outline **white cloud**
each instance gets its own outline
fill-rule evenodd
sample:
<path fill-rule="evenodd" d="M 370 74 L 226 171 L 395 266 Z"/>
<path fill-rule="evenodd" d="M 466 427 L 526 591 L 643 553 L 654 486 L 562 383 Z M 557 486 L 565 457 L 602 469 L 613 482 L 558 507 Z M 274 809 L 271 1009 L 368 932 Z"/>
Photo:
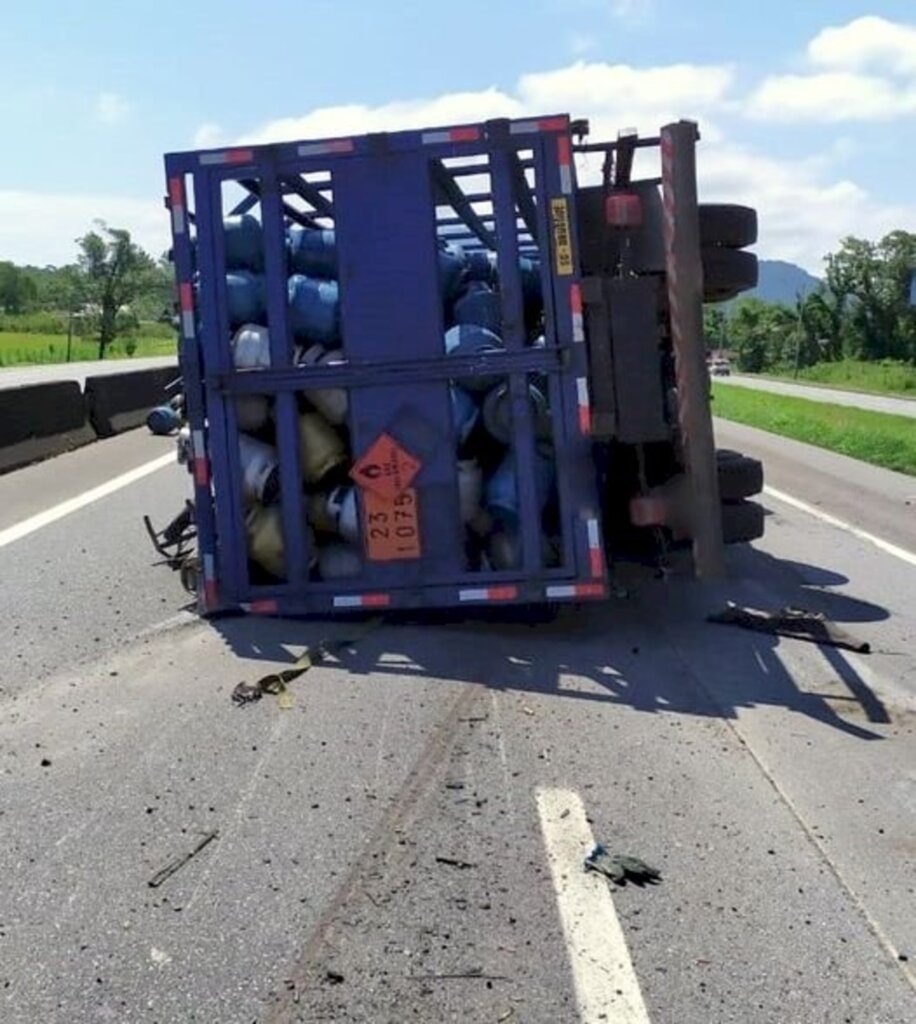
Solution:
<path fill-rule="evenodd" d="M 109 92 L 103 92 L 96 98 L 95 113 L 98 120 L 105 124 L 113 125 L 123 121 L 131 111 L 131 105 L 119 95 Z"/>
<path fill-rule="evenodd" d="M 822 67 L 852 70 L 875 68 L 885 72 L 907 75 L 916 74 L 916 26 L 899 23 L 875 16 L 866 16 L 854 20 L 843 26 L 824 28 L 810 43 L 806 51 L 812 63 Z"/>
<path fill-rule="evenodd" d="M 671 65 L 666 67 L 646 68 L 579 61 L 563 69 L 522 75 L 513 94 L 492 87 L 481 91 L 449 94 L 425 100 L 395 102 L 378 106 L 358 105 L 318 108 L 304 115 L 271 121 L 245 134 L 236 141 L 251 144 L 379 131 L 389 131 L 564 111 L 592 118 L 594 131 L 616 131 L 619 127 L 634 125 L 644 132 L 656 132 L 664 122 L 686 116 L 695 117 L 724 108 L 733 72 L 726 66 Z"/>
<path fill-rule="evenodd" d="M 766 121 L 837 123 L 847 121 L 875 120 L 886 121 L 916 113 L 916 27 L 871 16 L 856 19 L 843 26 L 822 29 L 808 44 L 806 55 L 810 72 L 769 76 L 763 80 L 746 102 L 746 113 L 753 118 Z"/>
<path fill-rule="evenodd" d="M 798 121 L 814 121 L 830 123 L 868 119 L 885 121 L 916 112 L 916 83 L 905 88 L 894 82 L 874 75 L 848 72 L 829 72 L 810 75 L 786 75 L 767 78 L 752 95 L 747 106 L 747 113 L 755 119 L 787 122 Z"/>
<path fill-rule="evenodd" d="M 99 195 L 66 195 L 7 190 L 0 190 L 0 217 L 3 257 L 20 264 L 49 265 L 63 265 L 76 260 L 77 250 L 75 239 L 93 228 L 93 221 L 98 218 L 105 220 L 110 226 L 127 228 L 135 241 L 156 258 L 170 246 L 169 219 L 160 199 L 143 200 Z"/>
<path fill-rule="evenodd" d="M 761 255 L 796 262 L 815 274 L 823 273 L 822 256 L 836 249 L 839 238 L 851 234 L 867 237 L 876 237 L 895 228 L 916 230 L 916 204 L 906 205 L 881 203 L 854 182 L 845 179 L 829 180 L 829 160 L 818 157 L 804 160 L 777 160 L 742 147 L 725 143 L 701 149 L 698 158 L 701 200 L 741 203 L 758 208 L 760 235 L 758 251 Z"/>
<path fill-rule="evenodd" d="M 192 141 L 193 149 L 205 149 L 218 147 L 226 141 L 226 137 L 224 132 L 220 125 L 211 122 L 207 122 L 200 125 L 195 132 Z"/>

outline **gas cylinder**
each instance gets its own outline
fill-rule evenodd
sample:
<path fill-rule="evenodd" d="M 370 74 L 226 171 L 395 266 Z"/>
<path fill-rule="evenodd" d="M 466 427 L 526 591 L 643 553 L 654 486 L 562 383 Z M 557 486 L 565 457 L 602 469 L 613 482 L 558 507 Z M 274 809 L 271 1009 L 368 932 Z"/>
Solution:
<path fill-rule="evenodd" d="M 263 267 L 263 236 L 261 224 L 257 218 L 249 214 L 227 216 L 223 221 L 226 266 L 228 270 L 243 270 L 260 271 Z"/>
<path fill-rule="evenodd" d="M 450 397 L 455 434 L 459 447 L 465 444 L 479 417 L 479 409 L 472 395 L 456 384 L 450 386 Z"/>
<path fill-rule="evenodd" d="M 281 509 L 279 505 L 265 506 L 255 502 L 245 513 L 245 523 L 249 557 L 277 578 L 286 579 L 287 571 Z M 311 564 L 315 563 L 314 535 L 307 525 L 306 530 L 309 547 L 312 552 Z"/>
<path fill-rule="evenodd" d="M 499 337 L 485 328 L 472 324 L 461 324 L 449 329 L 445 335 L 445 347 L 448 354 L 454 357 L 462 357 L 491 354 L 503 351 L 503 346 Z M 469 391 L 486 391 L 500 383 L 502 377 L 495 375 L 476 375 L 461 380 L 460 385 Z"/>
<path fill-rule="evenodd" d="M 166 436 L 181 428 L 181 415 L 170 405 L 164 405 L 152 409 L 147 416 L 146 425 L 153 434 Z"/>
<path fill-rule="evenodd" d="M 462 522 L 466 524 L 474 520 L 480 510 L 483 490 L 483 481 L 481 468 L 475 459 L 462 459 L 457 462 L 460 513 L 462 518 Z"/>
<path fill-rule="evenodd" d="M 459 294 L 465 282 L 465 275 L 467 260 L 464 250 L 458 245 L 440 239 L 438 245 L 438 259 L 441 294 L 444 302 L 451 303 Z"/>
<path fill-rule="evenodd" d="M 269 368 L 271 364 L 270 343 L 268 327 L 252 323 L 245 323 L 234 333 L 231 343 L 234 367 L 241 369 Z"/>
<path fill-rule="evenodd" d="M 483 422 L 488 432 L 496 439 L 505 444 L 512 443 L 512 404 L 509 383 L 505 381 L 485 395 L 482 407 Z M 552 426 L 549 407 L 545 394 L 532 382 L 528 387 L 528 397 L 535 436 L 543 441 L 552 437 Z"/>
<path fill-rule="evenodd" d="M 317 483 L 325 477 L 335 468 L 346 462 L 348 455 L 343 440 L 318 412 L 300 413 L 299 420 L 300 450 L 300 467 L 305 483 Z"/>
<path fill-rule="evenodd" d="M 317 279 L 294 273 L 288 280 L 288 297 L 291 329 L 297 338 L 330 347 L 337 341 L 339 333 L 339 310 L 337 282 Z"/>
<path fill-rule="evenodd" d="M 258 501 L 265 505 L 273 504 L 279 496 L 279 469 L 276 450 L 273 446 L 253 438 L 243 433 L 239 433 L 238 438 L 240 463 L 241 467 L 243 496 L 247 503 Z"/>
<path fill-rule="evenodd" d="M 356 488 L 352 486 L 340 486 L 331 491 L 328 496 L 327 505 L 328 511 L 334 522 L 337 531 L 344 540 L 354 544 L 358 543 L 360 538 L 358 506 Z"/>
<path fill-rule="evenodd" d="M 470 283 L 462 297 L 456 301 L 454 308 L 454 319 L 459 324 L 475 324 L 486 329 L 499 336 L 502 329 L 502 309 L 499 295 L 485 284 L 479 283 Z"/>
<path fill-rule="evenodd" d="M 336 279 L 338 270 L 335 232 L 333 230 L 310 228 L 294 225 L 288 231 L 287 240 L 290 271 L 315 278 Z"/>
<path fill-rule="evenodd" d="M 303 394 L 328 422 L 338 426 L 346 423 L 348 411 L 348 396 L 346 390 L 341 388 L 325 388 L 321 389 L 304 389 Z M 320 345 L 312 345 L 305 350 L 297 360 L 299 364 L 305 366 L 318 365 L 327 366 L 344 364 L 343 351 L 339 349 L 327 351 Z"/>
<path fill-rule="evenodd" d="M 266 314 L 266 297 L 263 277 L 244 270 L 227 273 L 226 278 L 227 303 L 230 328 L 234 330 L 247 323 L 263 321 Z"/>
<path fill-rule="evenodd" d="M 495 519 L 517 522 L 519 514 L 517 471 L 517 465 L 514 451 L 510 449 L 487 482 L 485 489 L 485 506 Z M 542 510 L 546 506 L 555 477 L 555 464 L 551 452 L 549 457 L 544 451 L 535 450 L 535 479 L 538 507 Z"/>

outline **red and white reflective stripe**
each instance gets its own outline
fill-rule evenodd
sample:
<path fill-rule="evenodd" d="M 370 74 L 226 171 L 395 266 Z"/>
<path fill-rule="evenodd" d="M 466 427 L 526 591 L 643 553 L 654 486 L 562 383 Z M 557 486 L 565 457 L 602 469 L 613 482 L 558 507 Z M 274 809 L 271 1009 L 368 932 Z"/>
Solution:
<path fill-rule="evenodd" d="M 231 165 L 249 163 L 253 160 L 253 149 L 232 149 L 225 151 L 202 153 L 199 158 L 199 163 L 204 166 L 213 165 Z"/>
<path fill-rule="evenodd" d="M 351 153 L 354 149 L 354 141 L 351 139 L 338 139 L 324 142 L 312 143 L 306 143 L 299 146 L 297 152 L 300 157 L 306 157 L 331 154 Z"/>
<path fill-rule="evenodd" d="M 578 416 L 580 432 L 584 435 L 591 435 L 591 409 L 587 378 L 579 376 L 576 380 L 578 411 Z"/>
<path fill-rule="evenodd" d="M 185 191 L 183 182 L 180 176 L 168 179 L 169 204 L 172 221 L 173 235 L 179 235 L 184 233 L 186 229 L 185 204 Z"/>
<path fill-rule="evenodd" d="M 550 131 L 564 131 L 568 126 L 569 122 L 566 116 L 539 119 L 537 120 L 515 121 L 510 124 L 510 134 L 527 134 L 535 132 Z"/>
<path fill-rule="evenodd" d="M 578 584 L 549 586 L 545 590 L 546 598 L 551 599 L 578 598 L 600 598 L 606 596 L 606 586 L 601 583 L 582 583 Z"/>
<path fill-rule="evenodd" d="M 458 142 L 477 141 L 480 137 L 480 129 L 476 126 L 468 126 L 444 130 L 426 132 L 422 133 L 421 138 L 423 144 L 441 144 L 451 142 Z"/>
<path fill-rule="evenodd" d="M 216 606 L 218 602 L 218 590 L 215 569 L 215 560 L 213 554 L 207 553 L 203 553 L 204 594 L 205 602 L 208 608 L 212 608 Z"/>
<path fill-rule="evenodd" d="M 195 338 L 195 321 L 192 285 L 188 282 L 182 282 L 179 286 L 179 300 L 181 315 L 182 333 L 185 339 L 192 340 Z"/>
<path fill-rule="evenodd" d="M 273 614 L 277 612 L 279 606 L 276 599 L 260 599 L 247 603 L 242 603 L 240 606 L 244 611 L 255 614 Z"/>
<path fill-rule="evenodd" d="M 210 469 L 205 446 L 203 431 L 199 430 L 192 431 L 193 469 L 195 484 L 202 487 L 209 487 L 210 477 Z"/>
<path fill-rule="evenodd" d="M 571 193 L 572 189 L 572 164 L 571 143 L 568 136 L 562 135 L 557 138 L 558 158 L 562 192 L 567 195 Z"/>
<path fill-rule="evenodd" d="M 594 517 L 586 519 L 589 552 L 590 572 L 591 576 L 595 578 L 604 577 L 604 561 L 603 548 L 600 535 L 598 520 Z"/>
<path fill-rule="evenodd" d="M 383 593 L 373 593 L 375 594 L 353 595 L 338 595 L 333 598 L 333 605 L 335 608 L 384 607 L 390 605 L 390 595 Z"/>
<path fill-rule="evenodd" d="M 573 341 L 579 343 L 584 342 L 583 299 L 580 284 L 574 283 L 570 287 L 570 300 L 572 315 L 572 321 Z"/>
<path fill-rule="evenodd" d="M 515 600 L 518 595 L 518 587 L 513 585 L 463 589 L 459 591 L 459 602 L 479 602 Z"/>

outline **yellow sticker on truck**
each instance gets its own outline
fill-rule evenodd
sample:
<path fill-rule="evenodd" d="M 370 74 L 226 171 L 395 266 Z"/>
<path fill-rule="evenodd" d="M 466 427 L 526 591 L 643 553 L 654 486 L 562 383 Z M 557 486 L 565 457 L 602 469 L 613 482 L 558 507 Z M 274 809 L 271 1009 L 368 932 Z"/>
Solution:
<path fill-rule="evenodd" d="M 573 260 L 568 201 L 564 198 L 553 198 L 551 202 L 551 215 L 556 265 L 556 272 L 558 276 L 568 276 L 573 274 Z"/>

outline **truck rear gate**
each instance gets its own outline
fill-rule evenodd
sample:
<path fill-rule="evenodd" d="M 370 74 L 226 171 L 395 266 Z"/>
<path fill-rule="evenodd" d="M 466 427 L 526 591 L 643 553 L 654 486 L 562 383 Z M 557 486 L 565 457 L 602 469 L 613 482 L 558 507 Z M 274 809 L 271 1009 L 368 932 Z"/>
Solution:
<path fill-rule="evenodd" d="M 601 544 L 600 499 L 592 452 L 588 373 L 577 252 L 576 188 L 570 120 L 557 116 L 440 129 L 168 155 L 166 166 L 181 309 L 181 361 L 193 448 L 193 471 L 201 569 L 200 608 L 207 613 L 234 609 L 293 614 L 376 607 L 444 607 L 496 602 L 575 601 L 606 596 L 607 570 Z M 480 331 L 453 332 L 457 279 L 461 273 L 497 282 L 500 346 L 487 345 Z M 276 446 L 275 490 L 253 499 L 239 442 L 249 436 Z M 356 486 L 359 532 L 348 547 L 332 534 L 321 505 L 333 487 Z M 238 368 L 231 339 L 246 321 L 269 331 L 269 366 Z M 282 568 L 272 574 L 251 557 L 261 517 L 282 531 Z M 329 425 L 314 412 L 345 393 L 343 422 Z M 267 423 L 250 422 L 251 400 L 270 411 Z M 475 508 L 474 484 L 479 469 L 482 497 Z M 488 402 L 488 431 L 482 425 L 480 406 Z M 304 265 L 304 282 L 289 280 Z"/>

